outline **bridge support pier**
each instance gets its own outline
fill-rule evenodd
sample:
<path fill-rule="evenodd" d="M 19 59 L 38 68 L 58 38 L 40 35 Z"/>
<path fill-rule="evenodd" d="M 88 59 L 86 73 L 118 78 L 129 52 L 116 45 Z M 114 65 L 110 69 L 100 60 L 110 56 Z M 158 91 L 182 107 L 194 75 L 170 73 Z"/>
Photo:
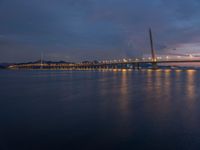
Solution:
<path fill-rule="evenodd" d="M 152 69 L 157 69 L 158 68 L 157 63 L 158 62 L 152 62 Z"/>
<path fill-rule="evenodd" d="M 138 69 L 140 69 L 140 64 L 138 63 L 136 63 L 136 69 L 140 70 Z"/>

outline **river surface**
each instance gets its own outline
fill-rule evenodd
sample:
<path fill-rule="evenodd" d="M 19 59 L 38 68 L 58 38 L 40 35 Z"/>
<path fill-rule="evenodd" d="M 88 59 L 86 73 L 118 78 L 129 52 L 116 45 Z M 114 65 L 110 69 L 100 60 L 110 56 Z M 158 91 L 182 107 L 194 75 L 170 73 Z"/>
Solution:
<path fill-rule="evenodd" d="M 200 150 L 200 70 L 166 70 L 114 71 L 35 71 L 18 71 L 0 70 L 0 150 L 50 150 L 48 149 L 60 150 L 144 150 L 156 149 L 161 150 Z"/>

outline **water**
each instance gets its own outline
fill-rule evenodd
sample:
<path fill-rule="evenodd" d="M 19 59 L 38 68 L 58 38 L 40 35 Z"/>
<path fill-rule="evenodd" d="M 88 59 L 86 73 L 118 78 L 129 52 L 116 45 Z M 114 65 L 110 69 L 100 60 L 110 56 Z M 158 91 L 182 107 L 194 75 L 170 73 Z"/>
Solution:
<path fill-rule="evenodd" d="M 150 70 L 136 71 L 123 71 L 118 72 L 110 71 L 48 71 L 16 71 L 0 70 L 0 150 L 44 150 L 48 149 L 69 150 L 94 150 L 99 149 L 118 150 L 133 149 L 140 150 L 144 149 L 193 150 L 200 149 L 200 71 L 196 70 L 160 70 L 154 71 Z"/>

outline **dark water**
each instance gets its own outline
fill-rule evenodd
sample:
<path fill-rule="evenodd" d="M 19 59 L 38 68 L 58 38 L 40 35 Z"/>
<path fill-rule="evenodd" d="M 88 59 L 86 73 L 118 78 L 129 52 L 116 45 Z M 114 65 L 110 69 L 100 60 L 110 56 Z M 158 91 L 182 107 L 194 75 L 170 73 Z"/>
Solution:
<path fill-rule="evenodd" d="M 67 71 L 10 71 L 2 70 L 0 73 L 0 150 L 42 150 L 50 149 L 59 150 L 94 150 L 98 149 L 105 150 L 119 149 L 124 150 L 162 149 L 175 150 L 200 150 L 200 71 L 196 70 L 166 70 L 150 71 L 152 70 L 118 72 L 104 71 L 82 71 L 73 72 Z"/>

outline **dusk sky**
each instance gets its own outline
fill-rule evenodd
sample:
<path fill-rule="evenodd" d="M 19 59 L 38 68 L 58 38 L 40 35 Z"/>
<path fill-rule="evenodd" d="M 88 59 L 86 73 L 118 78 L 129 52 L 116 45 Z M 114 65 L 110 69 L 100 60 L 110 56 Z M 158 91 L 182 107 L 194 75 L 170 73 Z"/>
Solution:
<path fill-rule="evenodd" d="M 44 59 L 49 60 L 80 61 L 85 60 L 98 60 L 140 56 L 150 53 L 149 46 L 148 28 L 151 27 L 153 32 L 154 40 L 157 53 L 200 53 L 200 0 L 0 0 L 0 62 L 22 62 L 38 60 L 42 52 L 44 53 Z"/>

